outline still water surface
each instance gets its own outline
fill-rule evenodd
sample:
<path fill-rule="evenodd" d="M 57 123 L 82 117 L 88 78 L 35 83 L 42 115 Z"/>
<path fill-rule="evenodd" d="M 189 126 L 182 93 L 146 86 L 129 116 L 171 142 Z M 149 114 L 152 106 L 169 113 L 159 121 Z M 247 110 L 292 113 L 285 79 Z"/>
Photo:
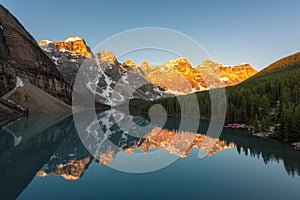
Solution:
<path fill-rule="evenodd" d="M 292 149 L 287 145 L 278 141 L 256 138 L 241 130 L 224 130 L 220 137 L 209 140 L 214 143 L 214 148 L 209 148 L 203 145 L 203 141 L 209 137 L 205 135 L 209 122 L 201 121 L 198 132 L 178 131 L 179 118 L 168 118 L 167 122 L 164 127 L 155 127 L 151 130 L 134 136 L 129 135 L 118 129 L 111 115 L 120 111 L 107 111 L 98 114 L 98 123 L 102 129 L 110 129 L 111 133 L 106 137 L 99 136 L 102 147 L 97 150 L 97 155 L 85 148 L 82 136 L 78 135 L 71 116 L 63 115 L 38 115 L 16 121 L 1 127 L 0 132 L 0 189 L 1 199 L 122 199 L 126 198 L 135 199 L 300 199 L 300 152 Z M 146 155 L 156 151 L 162 151 L 178 158 L 169 165 L 158 170 L 148 173 L 128 173 L 116 170 L 111 167 L 123 155 L 122 162 L 128 162 L 125 157 L 135 154 Z M 141 116 L 136 116 L 132 119 L 141 124 L 147 124 L 148 120 Z M 205 152 L 208 156 L 199 158 L 199 151 Z M 142 163 L 130 163 L 135 166 Z M 164 128 L 159 131 L 154 131 L 158 128 Z"/>

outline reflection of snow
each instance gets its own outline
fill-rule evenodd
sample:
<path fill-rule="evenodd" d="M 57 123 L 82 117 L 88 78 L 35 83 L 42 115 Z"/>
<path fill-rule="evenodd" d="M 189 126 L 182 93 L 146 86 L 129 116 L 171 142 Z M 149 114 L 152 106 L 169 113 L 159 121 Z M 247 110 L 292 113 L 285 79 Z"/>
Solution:
<path fill-rule="evenodd" d="M 225 82 L 223 81 L 228 81 L 230 79 L 227 77 L 223 77 L 222 76 L 221 81 Z"/>
<path fill-rule="evenodd" d="M 14 147 L 15 147 L 21 142 L 22 138 L 22 136 L 16 137 L 18 136 L 14 136 Z"/>

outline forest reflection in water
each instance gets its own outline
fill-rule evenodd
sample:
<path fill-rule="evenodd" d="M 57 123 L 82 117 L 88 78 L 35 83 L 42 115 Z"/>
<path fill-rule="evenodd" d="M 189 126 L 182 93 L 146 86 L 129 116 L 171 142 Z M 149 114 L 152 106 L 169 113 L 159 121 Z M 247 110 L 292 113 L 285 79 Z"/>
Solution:
<path fill-rule="evenodd" d="M 291 148 L 286 144 L 273 140 L 257 138 L 250 135 L 246 132 L 241 130 L 224 130 L 219 138 L 212 138 L 205 135 L 210 121 L 201 120 L 197 134 L 188 130 L 178 130 L 180 119 L 175 117 L 169 117 L 163 127 L 153 127 L 145 132 L 127 133 L 118 127 L 115 122 L 115 114 L 120 115 L 119 120 L 123 120 L 119 110 L 109 110 L 97 114 L 97 122 L 103 130 L 110 130 L 109 134 L 105 136 L 98 135 L 102 147 L 97 149 L 97 154 L 92 155 L 93 151 L 87 150 L 82 137 L 78 135 L 73 120 L 72 116 L 66 114 L 56 115 L 38 115 L 25 118 L 12 122 L 1 127 L 0 132 L 0 186 L 1 194 L 9 199 L 15 199 L 33 179 L 35 175 L 40 176 L 61 176 L 67 180 L 76 180 L 83 176 L 85 170 L 87 170 L 92 162 L 97 162 L 99 166 L 112 164 L 116 156 L 119 152 L 124 152 L 129 155 L 133 153 L 147 154 L 158 149 L 163 150 L 182 159 L 188 157 L 191 149 L 198 149 L 210 156 L 226 149 L 235 149 L 242 156 L 251 156 L 261 160 L 267 165 L 275 162 L 284 164 L 287 175 L 296 176 L 300 176 L 300 160 L 299 152 Z M 131 119 L 142 127 L 147 125 L 149 119 L 139 116 L 131 116 Z M 204 144 L 214 144 L 213 148 Z"/>

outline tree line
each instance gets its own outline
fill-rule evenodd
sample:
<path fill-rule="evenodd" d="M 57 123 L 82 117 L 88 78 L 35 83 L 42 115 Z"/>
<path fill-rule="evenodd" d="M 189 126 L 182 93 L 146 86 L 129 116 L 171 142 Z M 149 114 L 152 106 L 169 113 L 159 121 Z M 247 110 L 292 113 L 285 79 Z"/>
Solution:
<path fill-rule="evenodd" d="M 275 127 L 275 131 L 270 135 L 271 137 L 290 142 L 300 141 L 300 86 L 299 82 L 300 78 L 300 64 L 294 64 L 294 65 L 278 70 L 267 69 L 269 71 L 264 70 L 264 74 L 253 77 L 238 85 L 225 88 L 226 94 L 226 103 L 227 107 L 226 112 L 226 123 L 240 123 L 252 125 L 255 132 L 266 131 L 271 127 Z M 195 106 L 192 102 L 193 99 L 189 100 L 190 95 L 186 95 L 184 96 L 161 99 L 153 102 L 149 102 L 143 107 L 142 112 L 147 114 L 149 109 L 153 104 L 160 104 L 165 108 L 168 115 L 176 116 L 183 115 L 188 115 L 195 111 Z M 196 93 L 198 104 L 200 111 L 201 117 L 207 118 L 211 118 L 211 100 L 209 91 L 205 91 Z M 220 101 L 220 106 L 224 103 Z"/>

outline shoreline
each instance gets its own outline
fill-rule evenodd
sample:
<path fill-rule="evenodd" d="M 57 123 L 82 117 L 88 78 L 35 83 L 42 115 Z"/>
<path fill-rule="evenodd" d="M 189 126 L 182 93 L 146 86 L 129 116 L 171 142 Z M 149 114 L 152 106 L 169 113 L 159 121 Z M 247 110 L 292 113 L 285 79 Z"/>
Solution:
<path fill-rule="evenodd" d="M 273 138 L 269 137 L 273 134 L 272 133 L 264 132 L 266 131 L 261 131 L 257 133 L 253 133 L 249 131 L 250 135 L 252 135 L 252 136 L 264 139 L 274 139 L 279 141 L 290 145 L 292 149 L 293 148 L 295 150 L 296 150 L 300 151 L 300 141 L 296 142 L 288 142 L 275 138 Z"/>

